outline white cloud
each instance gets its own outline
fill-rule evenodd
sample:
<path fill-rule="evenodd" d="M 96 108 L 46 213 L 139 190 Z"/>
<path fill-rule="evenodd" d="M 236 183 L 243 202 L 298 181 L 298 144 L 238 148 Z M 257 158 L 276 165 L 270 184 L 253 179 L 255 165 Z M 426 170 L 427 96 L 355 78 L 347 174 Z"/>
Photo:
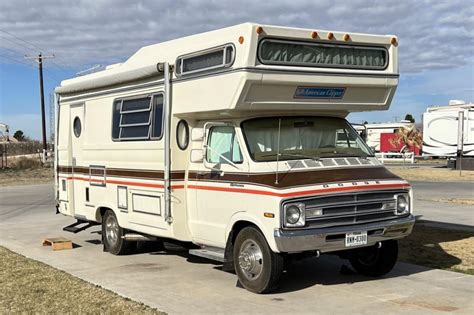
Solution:
<path fill-rule="evenodd" d="M 474 6 L 471 1 L 432 1 L 426 0 L 414 1 L 365 1 L 361 0 L 345 1 L 309 1 L 303 0 L 281 1 L 172 1 L 135 1 L 119 0 L 115 1 L 97 0 L 57 1 L 43 0 L 40 5 L 35 1 L 21 0 L 1 1 L 0 8 L 0 29 L 10 32 L 38 46 L 56 54 L 58 63 L 71 65 L 79 69 L 96 63 L 113 63 L 125 59 L 142 46 L 200 32 L 249 21 L 291 26 L 398 35 L 400 43 L 400 61 L 401 71 L 406 73 L 426 70 L 455 68 L 469 63 L 474 47 L 473 27 L 474 23 Z M 0 32 L 0 54 L 12 54 L 4 48 L 24 53 L 33 51 L 4 39 L 10 36 Z"/>

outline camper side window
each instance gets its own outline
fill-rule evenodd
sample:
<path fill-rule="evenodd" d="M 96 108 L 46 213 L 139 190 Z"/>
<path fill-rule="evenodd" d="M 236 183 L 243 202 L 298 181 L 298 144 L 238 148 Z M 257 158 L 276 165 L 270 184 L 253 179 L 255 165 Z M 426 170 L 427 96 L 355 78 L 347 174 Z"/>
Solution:
<path fill-rule="evenodd" d="M 113 105 L 112 134 L 112 138 L 116 141 L 160 139 L 162 135 L 163 115 L 163 94 L 158 94 L 153 97 L 149 96 L 131 99 L 116 100 Z"/>
<path fill-rule="evenodd" d="M 237 139 L 234 128 L 230 126 L 215 126 L 210 129 L 210 134 L 209 138 L 207 151 L 206 158 L 209 163 L 214 163 L 229 164 L 228 160 L 234 163 L 242 163 L 242 154 Z"/>

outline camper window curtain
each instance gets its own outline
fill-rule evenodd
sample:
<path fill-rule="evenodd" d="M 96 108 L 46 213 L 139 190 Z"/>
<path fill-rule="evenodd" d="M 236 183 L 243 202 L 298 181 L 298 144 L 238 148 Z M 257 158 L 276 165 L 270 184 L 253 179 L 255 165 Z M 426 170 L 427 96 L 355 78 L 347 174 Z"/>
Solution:
<path fill-rule="evenodd" d="M 278 154 L 280 160 L 302 159 L 311 158 L 355 156 L 365 157 L 373 154 L 363 142 L 358 135 L 348 124 L 344 119 L 323 117 L 283 117 L 281 118 L 262 118 L 245 121 L 242 125 L 243 130 L 250 154 L 255 161 L 275 161 Z"/>
<path fill-rule="evenodd" d="M 231 161 L 235 163 L 242 163 L 242 156 L 237 139 L 234 128 L 230 126 L 217 126 L 211 128 L 210 133 L 209 145 L 210 149 L 207 150 L 207 161 L 211 163 L 216 163 L 229 164 L 222 156 Z"/>
<path fill-rule="evenodd" d="M 333 45 L 314 43 L 307 43 L 289 42 L 269 39 L 261 41 L 259 49 L 259 59 L 264 64 L 269 64 L 293 66 L 333 67 L 338 67 L 362 69 L 384 69 L 388 63 L 387 50 L 381 47 L 373 47 Z"/>

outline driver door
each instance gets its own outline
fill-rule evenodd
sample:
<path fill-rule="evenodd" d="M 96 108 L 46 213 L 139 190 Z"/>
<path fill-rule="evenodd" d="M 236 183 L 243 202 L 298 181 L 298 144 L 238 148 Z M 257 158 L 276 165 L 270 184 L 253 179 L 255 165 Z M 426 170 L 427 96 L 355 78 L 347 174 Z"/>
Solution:
<path fill-rule="evenodd" d="M 226 228 L 232 216 L 237 212 L 246 211 L 246 205 L 242 200 L 241 194 L 234 191 L 236 187 L 244 186 L 231 181 L 230 179 L 239 173 L 247 173 L 248 169 L 244 169 L 243 158 L 239 138 L 233 125 L 225 124 L 211 124 L 206 126 L 206 137 L 204 141 L 206 151 L 201 171 L 202 188 L 197 191 L 197 218 L 198 220 L 196 237 L 208 243 L 217 246 L 221 246 L 225 244 L 225 234 Z"/>

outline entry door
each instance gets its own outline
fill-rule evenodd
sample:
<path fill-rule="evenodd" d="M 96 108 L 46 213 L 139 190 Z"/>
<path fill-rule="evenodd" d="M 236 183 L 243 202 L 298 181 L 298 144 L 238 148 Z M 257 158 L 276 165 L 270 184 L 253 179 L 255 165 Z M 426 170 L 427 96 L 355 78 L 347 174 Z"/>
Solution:
<path fill-rule="evenodd" d="M 205 158 L 201 166 L 202 182 L 201 186 L 206 186 L 206 189 L 200 189 L 196 191 L 197 203 L 197 223 L 195 227 L 197 238 L 221 245 L 225 242 L 225 230 L 231 218 L 235 213 L 246 211 L 246 203 L 241 194 L 232 191 L 244 185 L 230 181 L 235 173 L 247 173 L 247 165 L 243 160 L 242 149 L 235 129 L 233 125 L 215 124 L 217 125 L 207 125 L 205 142 L 207 143 Z"/>
<path fill-rule="evenodd" d="M 84 131 L 85 127 L 84 120 L 84 104 L 79 104 L 77 105 L 71 105 L 70 110 L 70 133 L 71 139 L 70 143 L 71 145 L 70 152 L 71 164 L 73 173 L 71 177 L 73 178 L 70 182 L 70 195 L 69 197 L 71 210 L 71 214 L 76 215 L 81 215 L 85 206 L 85 189 L 89 182 L 75 179 L 79 176 L 88 176 L 85 174 L 79 174 L 77 171 L 80 166 L 84 167 L 83 155 Z"/>

